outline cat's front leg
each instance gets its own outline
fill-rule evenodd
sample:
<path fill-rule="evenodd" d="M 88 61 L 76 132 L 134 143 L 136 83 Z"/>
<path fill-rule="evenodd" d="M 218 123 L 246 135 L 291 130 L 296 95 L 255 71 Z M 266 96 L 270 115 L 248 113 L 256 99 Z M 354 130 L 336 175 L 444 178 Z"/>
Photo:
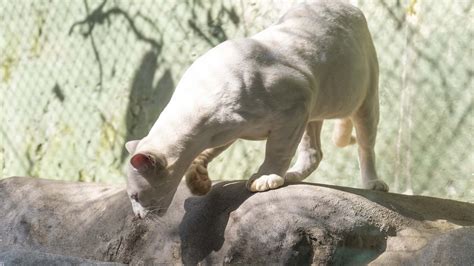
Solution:
<path fill-rule="evenodd" d="M 323 123 L 322 119 L 321 121 L 312 121 L 307 124 L 306 129 L 300 142 L 298 146 L 297 153 L 297 159 L 293 166 L 289 169 L 285 175 L 285 181 L 289 181 L 296 182 L 301 181 L 311 174 L 318 166 L 323 156 L 321 148 L 320 135 Z"/>
<path fill-rule="evenodd" d="M 251 176 L 247 183 L 247 189 L 253 192 L 259 192 L 277 188 L 283 186 L 285 180 L 284 176 L 290 164 L 291 160 L 294 155 L 305 129 L 307 121 L 307 116 L 301 114 L 301 116 L 288 117 L 288 119 L 282 120 L 276 128 L 272 128 L 271 132 L 267 139 L 264 162 L 260 167 L 257 173 Z"/>

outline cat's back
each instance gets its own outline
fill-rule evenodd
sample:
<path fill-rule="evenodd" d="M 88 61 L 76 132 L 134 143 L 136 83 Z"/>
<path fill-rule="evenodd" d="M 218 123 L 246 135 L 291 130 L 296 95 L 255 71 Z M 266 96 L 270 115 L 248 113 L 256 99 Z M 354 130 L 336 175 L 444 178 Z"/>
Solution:
<path fill-rule="evenodd" d="M 223 104 L 232 109 L 247 107 L 246 102 L 251 103 L 260 98 L 262 107 L 270 106 L 273 111 L 282 106 L 309 99 L 327 84 L 320 84 L 329 70 L 335 75 L 345 75 L 343 80 L 348 83 L 361 81 L 362 72 L 367 72 L 364 67 L 353 68 L 357 66 L 365 66 L 366 42 L 371 42 L 364 16 L 360 10 L 349 4 L 335 0 L 321 0 L 294 6 L 273 25 L 251 37 L 225 41 L 198 58 L 185 73 L 174 94 L 189 98 L 197 98 L 207 94 L 205 104 L 209 110 L 214 110 Z M 337 84 L 342 89 L 347 84 Z M 268 99 L 280 99 L 274 103 Z M 350 69 L 359 69 L 357 73 Z M 354 75 L 346 77 L 348 72 Z"/>
<path fill-rule="evenodd" d="M 349 22 L 356 23 L 364 23 L 365 19 L 361 10 L 346 1 L 336 0 L 315 0 L 299 4 L 293 7 L 286 12 L 274 25 L 285 23 L 292 20 L 298 20 L 302 19 L 310 21 L 316 26 L 332 26 L 336 23 L 345 23 Z"/>
<path fill-rule="evenodd" d="M 337 0 L 319 0 L 297 5 L 289 10 L 275 23 L 266 29 L 251 37 L 284 56 L 287 55 L 301 56 L 301 60 L 309 59 L 313 61 L 318 60 L 325 54 L 325 61 L 331 60 L 327 57 L 345 55 L 349 56 L 350 50 L 358 50 L 364 47 L 367 43 L 371 43 L 371 38 L 364 15 L 358 8 L 348 3 Z"/>

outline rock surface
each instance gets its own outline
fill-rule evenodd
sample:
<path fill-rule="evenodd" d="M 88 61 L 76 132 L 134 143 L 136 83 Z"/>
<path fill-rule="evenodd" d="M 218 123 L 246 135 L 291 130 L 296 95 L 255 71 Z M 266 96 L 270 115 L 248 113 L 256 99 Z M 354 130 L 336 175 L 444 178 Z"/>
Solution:
<path fill-rule="evenodd" d="M 14 177 L 0 180 L 0 263 L 34 265 L 44 262 L 98 264 L 102 262 L 131 263 L 176 263 L 195 264 L 199 262 L 206 264 L 225 263 L 283 263 L 296 265 L 315 264 L 407 264 L 474 265 L 474 204 L 420 196 L 410 196 L 357 189 L 306 183 L 292 184 L 276 190 L 262 193 L 248 193 L 242 181 L 216 183 L 209 194 L 199 197 L 191 196 L 186 187 L 181 185 L 167 214 L 160 218 L 156 217 L 140 220 L 133 217 L 130 204 L 123 187 L 96 184 L 55 181 L 22 177 Z"/>
<path fill-rule="evenodd" d="M 103 262 L 85 259 L 76 257 L 66 256 L 48 253 L 17 249 L 11 249 L 13 250 L 0 251 L 0 262 L 6 265 L 46 265 L 50 266 L 77 265 L 99 265 L 110 266 L 127 265 L 125 264 L 110 262 Z"/>

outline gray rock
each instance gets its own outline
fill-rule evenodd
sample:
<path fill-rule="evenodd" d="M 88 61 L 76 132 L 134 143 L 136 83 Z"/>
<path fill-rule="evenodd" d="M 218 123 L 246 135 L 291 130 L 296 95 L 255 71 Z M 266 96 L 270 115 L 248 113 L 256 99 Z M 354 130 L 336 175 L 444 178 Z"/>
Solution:
<path fill-rule="evenodd" d="M 453 230 L 439 236 L 435 237 L 425 246 L 410 260 L 407 261 L 414 265 L 450 265 L 455 266 L 474 265 L 474 227 L 466 227 Z"/>
<path fill-rule="evenodd" d="M 37 266 L 40 265 L 58 266 L 71 265 L 101 265 L 105 266 L 126 265 L 112 262 L 103 262 L 68 256 L 59 255 L 55 254 L 40 252 L 25 250 L 14 249 L 0 252 L 0 264 L 7 265 Z"/>
<path fill-rule="evenodd" d="M 199 197 L 191 196 L 184 184 L 179 187 L 168 213 L 163 217 L 151 217 L 141 220 L 134 218 L 123 187 L 86 183 L 78 183 L 19 177 L 0 180 L 0 251 L 19 250 L 53 254 L 96 261 L 138 264 L 143 263 L 209 264 L 260 263 L 273 263 L 297 265 L 320 264 L 423 264 L 427 262 L 457 265 L 472 261 L 472 237 L 461 238 L 472 233 L 470 226 L 474 226 L 474 204 L 427 197 L 402 195 L 357 189 L 306 183 L 292 184 L 276 190 L 262 193 L 247 192 L 243 181 L 223 182 L 215 184 L 209 194 Z M 10 260 L 14 259 L 12 253 L 4 252 L 0 254 L 8 254 Z M 460 264 L 455 264 L 453 255 Z M 436 250 L 443 249 L 443 253 Z"/>

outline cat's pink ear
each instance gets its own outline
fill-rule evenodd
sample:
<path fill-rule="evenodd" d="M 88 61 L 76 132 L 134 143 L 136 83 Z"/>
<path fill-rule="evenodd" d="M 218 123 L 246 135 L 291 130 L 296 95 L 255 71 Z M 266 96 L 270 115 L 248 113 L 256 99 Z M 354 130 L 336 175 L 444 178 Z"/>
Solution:
<path fill-rule="evenodd" d="M 143 172 L 148 170 L 154 167 L 155 162 L 151 155 L 149 155 L 141 153 L 137 153 L 131 158 L 130 162 L 132 166 L 140 172 Z"/>

